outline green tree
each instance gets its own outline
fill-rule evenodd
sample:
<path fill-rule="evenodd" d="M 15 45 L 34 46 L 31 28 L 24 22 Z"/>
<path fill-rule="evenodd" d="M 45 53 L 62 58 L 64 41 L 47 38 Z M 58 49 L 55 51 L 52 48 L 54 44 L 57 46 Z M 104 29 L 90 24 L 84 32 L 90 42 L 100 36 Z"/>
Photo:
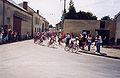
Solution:
<path fill-rule="evenodd" d="M 90 12 L 79 11 L 77 14 L 77 19 L 78 19 L 91 20 L 97 20 L 97 17 L 95 16 Z"/>
<path fill-rule="evenodd" d="M 53 28 L 53 26 L 51 25 L 49 25 L 49 28 Z"/>
<path fill-rule="evenodd" d="M 108 16 L 105 16 L 100 19 L 102 20 L 111 20 L 113 19 Z"/>
<path fill-rule="evenodd" d="M 69 12 L 65 14 L 65 19 L 76 19 L 76 12 L 73 1 L 71 0 L 70 1 L 69 6 L 69 10 L 68 8 Z"/>
<path fill-rule="evenodd" d="M 86 12 L 82 11 L 76 12 L 73 1 L 71 0 L 70 0 L 69 7 L 68 11 L 69 10 L 70 11 L 65 14 L 65 19 L 77 19 L 82 20 L 80 19 L 85 20 L 97 20 L 97 17 L 95 16 L 90 12 Z"/>

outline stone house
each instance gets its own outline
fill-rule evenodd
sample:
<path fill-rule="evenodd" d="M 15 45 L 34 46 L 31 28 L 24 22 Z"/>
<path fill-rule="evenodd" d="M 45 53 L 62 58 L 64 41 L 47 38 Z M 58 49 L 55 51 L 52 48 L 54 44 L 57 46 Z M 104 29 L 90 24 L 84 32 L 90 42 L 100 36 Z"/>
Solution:
<path fill-rule="evenodd" d="M 21 7 L 13 1 L 11 0 L 0 0 L 0 26 L 3 26 L 1 25 L 6 26 L 7 26 L 7 28 L 12 30 L 15 31 L 19 32 L 21 34 L 21 38 L 24 38 L 26 34 L 26 32 L 32 32 L 32 13 L 31 15 L 28 11 Z"/>
<path fill-rule="evenodd" d="M 60 21 L 60 22 L 56 24 L 56 29 L 59 31 L 63 30 L 62 29 L 62 21 Z"/>
<path fill-rule="evenodd" d="M 79 20 L 65 19 L 64 24 L 63 31 L 66 33 L 72 33 L 79 34 L 83 32 L 87 32 L 85 33 L 90 34 L 94 37 L 96 36 L 96 34 L 102 35 L 101 36 L 103 40 L 104 44 L 108 44 L 110 39 L 114 40 L 115 38 L 115 21 L 111 20 L 112 21 L 107 21 L 103 20 L 105 21 L 97 20 Z"/>
<path fill-rule="evenodd" d="M 18 4 L 25 9 L 30 13 L 33 15 L 32 21 L 33 27 L 33 33 L 39 32 L 43 31 L 42 32 L 48 29 L 49 23 L 44 17 L 39 14 L 39 10 L 37 10 L 37 12 L 32 9 L 32 8 L 28 6 L 28 2 L 27 2 L 23 1 L 25 2 Z"/>

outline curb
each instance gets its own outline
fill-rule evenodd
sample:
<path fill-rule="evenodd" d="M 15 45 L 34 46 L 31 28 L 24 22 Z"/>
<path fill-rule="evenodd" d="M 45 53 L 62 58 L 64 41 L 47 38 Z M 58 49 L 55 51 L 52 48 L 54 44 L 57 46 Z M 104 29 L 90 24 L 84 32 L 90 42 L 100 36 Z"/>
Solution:
<path fill-rule="evenodd" d="M 110 56 L 104 53 L 97 54 L 97 53 L 85 51 L 77 51 L 79 52 L 87 54 L 95 55 L 99 56 L 106 57 L 114 59 L 116 59 L 120 60 L 120 57 Z"/>
<path fill-rule="evenodd" d="M 99 54 L 92 51 L 91 52 L 87 51 L 77 51 L 85 54 L 88 54 L 100 56 L 109 58 L 116 59 L 120 60 L 120 57 L 112 56 L 110 56 L 105 53 L 101 53 Z M 59 47 L 63 48 L 65 46 L 63 45 L 61 46 L 60 44 Z"/>
<path fill-rule="evenodd" d="M 28 41 L 33 39 L 27 39 L 29 40 L 24 40 L 13 42 L 9 43 L 5 43 L 1 44 L 0 45 L 6 45 L 16 43 Z"/>

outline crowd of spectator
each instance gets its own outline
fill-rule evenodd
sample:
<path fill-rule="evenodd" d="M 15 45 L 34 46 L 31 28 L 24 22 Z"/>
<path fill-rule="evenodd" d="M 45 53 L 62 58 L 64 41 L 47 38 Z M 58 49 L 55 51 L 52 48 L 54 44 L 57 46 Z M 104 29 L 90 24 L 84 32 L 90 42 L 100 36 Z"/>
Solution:
<path fill-rule="evenodd" d="M 0 44 L 10 43 L 19 41 L 23 40 L 21 37 L 21 36 L 20 32 L 15 31 L 11 31 L 13 30 L 7 28 L 1 27 L 0 30 Z M 30 39 L 30 35 L 29 32 L 26 32 L 26 35 L 24 39 Z"/>

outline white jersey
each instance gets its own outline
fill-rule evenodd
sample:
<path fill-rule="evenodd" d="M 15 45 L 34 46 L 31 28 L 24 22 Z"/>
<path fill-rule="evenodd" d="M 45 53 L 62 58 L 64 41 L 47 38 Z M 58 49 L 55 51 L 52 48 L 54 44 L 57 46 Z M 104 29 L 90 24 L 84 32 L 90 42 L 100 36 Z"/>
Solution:
<path fill-rule="evenodd" d="M 72 42 L 75 42 L 76 39 L 75 38 L 71 38 L 70 40 L 70 44 Z"/>
<path fill-rule="evenodd" d="M 92 42 L 92 37 L 89 37 L 87 38 L 88 42 Z"/>

